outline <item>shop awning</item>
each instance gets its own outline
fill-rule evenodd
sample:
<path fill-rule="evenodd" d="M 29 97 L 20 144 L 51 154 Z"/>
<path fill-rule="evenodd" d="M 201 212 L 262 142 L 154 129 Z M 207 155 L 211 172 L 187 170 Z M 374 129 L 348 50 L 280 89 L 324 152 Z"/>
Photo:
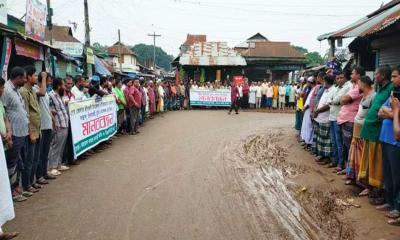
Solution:
<path fill-rule="evenodd" d="M 103 64 L 97 56 L 94 56 L 95 62 L 95 67 L 96 73 L 97 73 L 103 76 L 110 76 L 112 75 Z"/>

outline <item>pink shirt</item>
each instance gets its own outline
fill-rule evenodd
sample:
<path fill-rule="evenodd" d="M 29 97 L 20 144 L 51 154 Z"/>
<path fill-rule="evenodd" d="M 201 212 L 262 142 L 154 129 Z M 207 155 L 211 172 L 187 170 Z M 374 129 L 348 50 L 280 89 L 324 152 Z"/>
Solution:
<path fill-rule="evenodd" d="M 359 91 L 359 89 L 358 84 L 353 84 L 353 85 L 349 92 L 346 95 L 351 97 L 353 101 L 350 103 L 342 106 L 337 118 L 337 122 L 339 125 L 348 122 L 354 123 L 354 120 L 356 115 L 358 111 L 359 105 L 362 98 L 362 94 Z"/>

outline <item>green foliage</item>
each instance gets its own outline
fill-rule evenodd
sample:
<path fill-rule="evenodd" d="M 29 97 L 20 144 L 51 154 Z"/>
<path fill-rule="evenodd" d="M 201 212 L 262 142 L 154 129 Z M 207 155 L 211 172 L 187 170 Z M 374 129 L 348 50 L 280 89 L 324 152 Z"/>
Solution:
<path fill-rule="evenodd" d="M 153 62 L 153 45 L 139 44 L 136 45 L 132 47 L 130 47 L 132 51 L 134 51 L 138 56 L 139 61 L 143 64 L 146 62 Z M 172 55 L 168 55 L 162 48 L 158 47 L 156 47 L 156 65 L 161 67 L 167 70 L 168 72 L 171 68 L 171 65 L 170 65 L 174 57 Z"/>
<path fill-rule="evenodd" d="M 296 50 L 304 54 L 306 58 L 307 62 L 306 61 L 307 66 L 317 66 L 325 64 L 327 62 L 327 58 L 326 56 L 322 57 L 318 52 L 309 52 L 306 48 L 299 46 L 293 46 Z"/>
<path fill-rule="evenodd" d="M 96 42 L 91 45 L 93 46 L 91 46 L 95 54 L 104 56 L 108 54 L 108 50 L 107 52 L 108 47 L 97 42 Z"/>

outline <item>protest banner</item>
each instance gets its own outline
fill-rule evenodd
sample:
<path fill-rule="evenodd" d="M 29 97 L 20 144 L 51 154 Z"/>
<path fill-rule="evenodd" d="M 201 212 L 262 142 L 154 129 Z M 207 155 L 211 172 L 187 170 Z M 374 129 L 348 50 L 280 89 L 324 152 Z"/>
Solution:
<path fill-rule="evenodd" d="M 193 106 L 213 106 L 226 107 L 230 107 L 231 103 L 231 93 L 229 89 L 219 89 L 215 90 L 205 89 L 206 90 L 198 89 L 191 89 L 190 92 L 190 105 Z"/>
<path fill-rule="evenodd" d="M 117 107 L 114 95 L 110 95 L 100 98 L 92 98 L 80 101 L 72 102 L 69 103 L 69 110 L 72 134 L 74 153 L 75 158 L 88 150 L 94 147 L 100 143 L 109 139 L 116 133 L 118 129 L 116 111 L 117 113 Z"/>

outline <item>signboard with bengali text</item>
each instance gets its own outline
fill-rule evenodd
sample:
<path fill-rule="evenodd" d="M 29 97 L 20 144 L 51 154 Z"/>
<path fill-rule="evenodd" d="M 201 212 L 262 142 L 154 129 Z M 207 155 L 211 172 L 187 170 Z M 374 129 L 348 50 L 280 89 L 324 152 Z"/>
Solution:
<path fill-rule="evenodd" d="M 93 98 L 69 103 L 69 110 L 72 134 L 74 153 L 75 157 L 76 157 L 82 154 L 86 151 L 94 147 L 100 143 L 107 140 L 113 136 L 118 131 L 117 118 L 117 107 L 114 95 L 109 95 L 102 98 Z"/>
<path fill-rule="evenodd" d="M 191 89 L 190 92 L 190 105 L 193 106 L 211 106 L 226 107 L 230 107 L 231 103 L 231 93 L 230 89 L 219 89 L 215 90 L 205 89 L 206 90 L 198 89 Z"/>
<path fill-rule="evenodd" d="M 45 30 L 47 22 L 47 6 L 39 0 L 27 0 L 26 3 L 26 14 L 25 31 L 26 35 L 36 40 L 40 41 L 44 41 L 45 37 Z"/>

